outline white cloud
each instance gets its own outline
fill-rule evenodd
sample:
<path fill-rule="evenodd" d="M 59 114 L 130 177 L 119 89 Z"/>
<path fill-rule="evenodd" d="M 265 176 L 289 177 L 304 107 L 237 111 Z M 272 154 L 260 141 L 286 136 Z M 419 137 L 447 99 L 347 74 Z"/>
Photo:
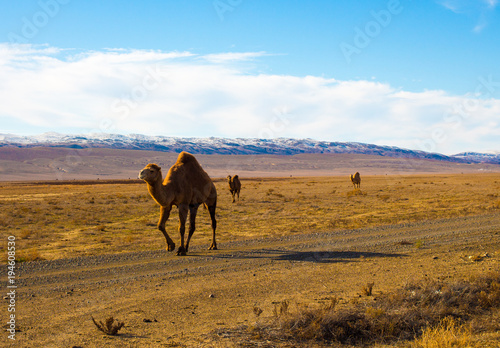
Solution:
<path fill-rule="evenodd" d="M 221 63 L 235 61 L 243 61 L 250 60 L 267 55 L 265 52 L 226 52 L 228 53 L 209 54 L 202 57 L 205 60 L 215 63 Z"/>
<path fill-rule="evenodd" d="M 491 8 L 495 8 L 498 4 L 498 0 L 484 0 L 487 5 Z"/>
<path fill-rule="evenodd" d="M 64 51 L 55 48 L 0 44 L 0 116 L 3 132 L 25 134 L 25 129 L 44 131 L 72 132 L 141 133 L 151 135 L 209 137 L 290 137 L 337 141 L 357 141 L 449 153 L 471 150 L 500 150 L 496 135 L 500 134 L 500 126 L 497 119 L 500 111 L 500 101 L 484 95 L 476 99 L 466 96 L 452 96 L 443 91 L 408 92 L 377 81 L 343 81 L 313 76 L 268 75 L 255 73 L 245 64 L 248 60 L 266 56 L 264 52 L 236 54 L 224 53 L 203 56 L 185 52 L 168 52 L 132 50 L 108 50 L 96 52 L 78 52 Z"/>
<path fill-rule="evenodd" d="M 473 27 L 472 31 L 479 34 L 488 26 L 490 19 L 490 14 L 494 11 L 498 4 L 498 0 L 437 0 L 437 3 L 449 10 L 453 11 L 455 13 L 468 16 L 474 18 L 476 23 Z"/>
<path fill-rule="evenodd" d="M 459 11 L 459 7 L 456 1 L 452 1 L 446 0 L 448 1 L 438 1 L 439 4 L 447 9 L 452 11 L 456 13 L 460 12 Z"/>

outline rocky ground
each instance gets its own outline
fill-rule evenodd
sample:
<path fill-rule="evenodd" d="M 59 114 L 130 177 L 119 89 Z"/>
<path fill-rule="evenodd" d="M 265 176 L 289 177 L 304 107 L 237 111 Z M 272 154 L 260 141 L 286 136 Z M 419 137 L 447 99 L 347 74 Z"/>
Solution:
<path fill-rule="evenodd" d="M 342 230 L 326 233 L 301 234 L 283 237 L 220 243 L 218 251 L 209 251 L 195 246 L 184 258 L 163 250 L 61 259 L 52 261 L 26 262 L 17 264 L 16 283 L 16 341 L 9 340 L 4 330 L 0 345 L 19 347 L 254 347 L 301 346 L 285 342 L 260 342 L 243 335 L 234 334 L 234 329 L 244 325 L 248 327 L 269 320 L 273 313 L 274 303 L 288 299 L 292 305 L 317 305 L 336 296 L 346 303 L 360 297 L 362 288 L 368 283 L 374 282 L 374 297 L 400 287 L 409 281 L 428 278 L 453 279 L 499 269 L 500 251 L 500 213 L 496 211 L 479 215 L 353 230 Z M 124 322 L 124 326 L 116 336 L 108 336 L 97 330 L 91 319 L 102 320 L 110 316 Z M 2 281 L 7 279 L 7 266 L 3 265 L 0 271 Z M 4 299 L 3 320 L 7 318 L 8 299 Z"/>

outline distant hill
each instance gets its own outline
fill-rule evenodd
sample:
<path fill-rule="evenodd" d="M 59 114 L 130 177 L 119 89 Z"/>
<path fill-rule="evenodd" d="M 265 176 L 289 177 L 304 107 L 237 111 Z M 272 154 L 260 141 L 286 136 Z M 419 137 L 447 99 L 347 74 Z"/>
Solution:
<path fill-rule="evenodd" d="M 485 153 L 466 152 L 451 156 L 415 150 L 404 149 L 392 146 L 383 146 L 353 142 L 338 142 L 318 141 L 310 139 L 292 139 L 288 138 L 266 139 L 248 139 L 238 138 L 234 139 L 218 138 L 186 138 L 155 136 L 148 136 L 136 134 L 124 135 L 97 133 L 88 135 L 67 135 L 56 133 L 46 133 L 38 136 L 21 136 L 9 134 L 0 134 L 0 147 L 16 147 L 20 148 L 41 147 L 59 147 L 80 149 L 87 148 L 99 148 L 133 150 L 144 150 L 177 153 L 183 151 L 187 151 L 194 154 L 211 154 L 258 155 L 262 154 L 271 155 L 322 154 L 355 154 L 372 155 L 396 158 L 427 159 L 459 163 L 481 163 L 500 164 L 500 153 L 491 154 Z"/>

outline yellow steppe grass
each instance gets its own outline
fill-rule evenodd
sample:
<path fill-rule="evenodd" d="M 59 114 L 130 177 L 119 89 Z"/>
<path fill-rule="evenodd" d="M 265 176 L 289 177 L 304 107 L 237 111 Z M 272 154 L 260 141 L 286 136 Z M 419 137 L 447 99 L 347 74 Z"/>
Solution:
<path fill-rule="evenodd" d="M 232 203 L 226 180 L 215 180 L 218 196 L 217 217 L 218 221 L 217 240 L 222 250 L 225 242 L 244 239 L 346 229 L 412 222 L 422 220 L 464 216 L 500 209 L 500 173 L 470 174 L 383 176 L 362 176 L 361 189 L 354 190 L 349 177 L 242 178 L 241 202 Z M 147 193 L 146 184 L 131 180 L 130 184 L 98 182 L 87 184 L 9 183 L 0 184 L 0 236 L 5 242 L 12 235 L 16 237 L 17 257 L 19 261 L 73 257 L 80 255 L 91 255 L 161 249 L 166 247 L 164 237 L 156 228 L 160 209 Z M 210 220 L 206 210 L 200 208 L 198 212 L 197 229 L 190 245 L 210 245 Z M 177 244 L 179 239 L 177 210 L 174 208 L 167 223 L 167 231 Z M 6 243 L 0 243 L 0 253 L 5 261 Z"/>

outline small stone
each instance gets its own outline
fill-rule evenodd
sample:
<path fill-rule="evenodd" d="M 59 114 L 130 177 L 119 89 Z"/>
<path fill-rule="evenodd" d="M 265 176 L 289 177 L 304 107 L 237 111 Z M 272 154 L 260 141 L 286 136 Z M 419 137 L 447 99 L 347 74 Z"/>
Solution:
<path fill-rule="evenodd" d="M 215 298 L 215 295 L 214 294 L 210 294 L 209 297 L 210 298 Z"/>

